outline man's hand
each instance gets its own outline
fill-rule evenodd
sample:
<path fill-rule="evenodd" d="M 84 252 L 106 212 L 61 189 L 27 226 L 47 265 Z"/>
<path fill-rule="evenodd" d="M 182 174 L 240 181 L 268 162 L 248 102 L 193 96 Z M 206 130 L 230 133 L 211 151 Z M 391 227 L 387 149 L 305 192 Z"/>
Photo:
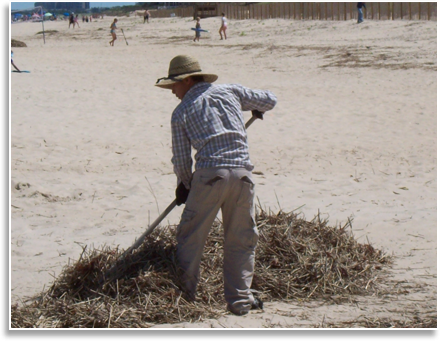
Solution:
<path fill-rule="evenodd" d="M 190 190 L 188 189 L 186 189 L 185 185 L 181 182 L 176 189 L 175 193 L 176 195 L 176 204 L 179 206 L 184 203 L 185 203 L 188 197 Z"/>
<path fill-rule="evenodd" d="M 264 113 L 260 111 L 256 110 L 252 110 L 252 114 L 254 118 L 255 116 L 255 118 L 263 120 L 263 115 Z"/>

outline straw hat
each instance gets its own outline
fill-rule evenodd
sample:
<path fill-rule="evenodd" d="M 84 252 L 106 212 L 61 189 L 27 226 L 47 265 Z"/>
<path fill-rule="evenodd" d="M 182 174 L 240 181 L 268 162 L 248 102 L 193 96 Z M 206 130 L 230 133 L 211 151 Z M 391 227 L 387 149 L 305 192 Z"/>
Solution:
<path fill-rule="evenodd" d="M 177 82 L 181 81 L 188 77 L 193 76 L 203 76 L 205 82 L 212 83 L 216 81 L 218 77 L 217 75 L 204 73 L 202 71 L 198 60 L 193 57 L 186 55 L 180 55 L 173 58 L 170 63 L 169 67 L 168 76 L 158 79 L 155 85 L 156 86 L 167 89 L 172 89 L 173 84 Z"/>

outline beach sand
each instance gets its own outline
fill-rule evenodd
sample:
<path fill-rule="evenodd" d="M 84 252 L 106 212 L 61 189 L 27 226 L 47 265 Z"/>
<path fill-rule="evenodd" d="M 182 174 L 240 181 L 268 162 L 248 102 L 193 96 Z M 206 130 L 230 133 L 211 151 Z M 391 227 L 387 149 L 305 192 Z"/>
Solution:
<path fill-rule="evenodd" d="M 66 265 L 77 260 L 84 246 L 99 248 L 104 245 L 127 249 L 173 200 L 176 180 L 171 163 L 170 115 L 179 101 L 171 92 L 154 86 L 157 79 L 167 75 L 170 59 L 179 54 L 190 54 L 198 58 L 204 71 L 219 74 L 218 83 L 239 83 L 248 87 L 273 91 L 279 100 L 277 106 L 249 128 L 249 143 L 257 185 L 256 194 L 262 207 L 275 212 L 297 210 L 309 221 L 318 213 L 335 225 L 352 219 L 353 232 L 359 242 L 368 243 L 395 257 L 390 285 L 401 285 L 407 292 L 387 297 L 358 297 L 357 303 L 325 305 L 320 302 L 266 302 L 264 311 L 254 311 L 244 317 L 225 315 L 219 319 L 157 327 L 169 328 L 248 328 L 271 327 L 307 328 L 363 318 L 409 319 L 437 315 L 437 245 L 436 220 L 437 30 L 436 22 L 418 21 L 366 21 L 360 25 L 353 21 L 229 20 L 227 40 L 219 40 L 220 18 L 202 19 L 201 26 L 211 33 L 203 33 L 199 43 L 193 43 L 195 22 L 190 18 L 153 18 L 150 24 L 143 24 L 140 17 L 119 17 L 118 28 L 123 28 L 128 45 L 120 31 L 114 47 L 109 46 L 111 17 L 80 24 L 81 28 L 69 29 L 67 21 L 45 22 L 45 45 L 41 23 L 11 24 L 11 38 L 27 43 L 26 48 L 13 48 L 15 65 L 30 74 L 11 73 L 10 230 L 11 303 L 21 303 L 48 287 Z M 178 224 L 183 205 L 172 211 L 161 225 Z M 245 120 L 252 116 L 244 112 Z"/>

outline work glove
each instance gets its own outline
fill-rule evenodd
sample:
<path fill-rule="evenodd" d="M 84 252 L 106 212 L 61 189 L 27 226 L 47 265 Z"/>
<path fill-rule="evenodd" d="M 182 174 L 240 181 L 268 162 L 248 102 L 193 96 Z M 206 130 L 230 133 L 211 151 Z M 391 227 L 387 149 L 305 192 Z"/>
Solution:
<path fill-rule="evenodd" d="M 185 203 L 188 197 L 189 193 L 190 190 L 186 188 L 184 184 L 181 182 L 176 189 L 175 193 L 176 195 L 176 204 L 179 206 L 184 203 Z"/>
<path fill-rule="evenodd" d="M 252 110 L 252 114 L 254 118 L 255 116 L 255 118 L 263 120 L 263 115 L 264 113 L 260 111 L 256 110 Z"/>

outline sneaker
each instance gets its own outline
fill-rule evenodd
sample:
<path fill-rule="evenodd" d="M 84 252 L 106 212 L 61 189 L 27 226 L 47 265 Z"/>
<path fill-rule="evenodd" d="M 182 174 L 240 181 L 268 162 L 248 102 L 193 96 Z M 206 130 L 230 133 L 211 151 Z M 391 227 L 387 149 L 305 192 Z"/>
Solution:
<path fill-rule="evenodd" d="M 258 298 L 254 297 L 254 301 L 251 306 L 251 310 L 261 309 L 262 311 L 263 307 L 263 301 Z"/>
<path fill-rule="evenodd" d="M 251 306 L 250 310 L 263 309 L 263 301 L 255 297 L 254 300 L 254 301 L 251 305 Z M 238 316 L 242 316 L 248 314 L 249 310 L 242 309 L 237 311 L 232 309 L 228 309 L 229 311 Z"/>

